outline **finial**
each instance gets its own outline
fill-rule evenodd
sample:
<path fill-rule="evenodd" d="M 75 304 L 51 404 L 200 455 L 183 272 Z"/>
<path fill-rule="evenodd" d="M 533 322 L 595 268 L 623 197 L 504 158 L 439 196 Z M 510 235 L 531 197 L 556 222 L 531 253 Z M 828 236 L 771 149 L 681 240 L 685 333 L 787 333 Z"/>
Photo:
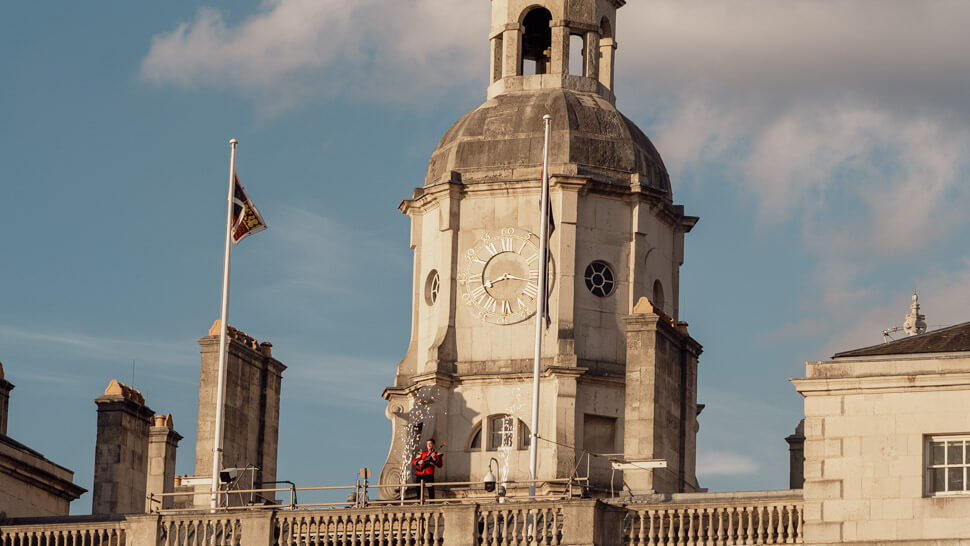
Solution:
<path fill-rule="evenodd" d="M 912 296 L 912 302 L 910 308 L 910 313 L 906 315 L 903 328 L 907 335 L 912 336 L 919 335 L 925 333 L 927 328 L 927 324 L 925 320 L 925 315 L 920 313 L 920 305 L 918 302 L 918 295 L 915 289 Z"/>

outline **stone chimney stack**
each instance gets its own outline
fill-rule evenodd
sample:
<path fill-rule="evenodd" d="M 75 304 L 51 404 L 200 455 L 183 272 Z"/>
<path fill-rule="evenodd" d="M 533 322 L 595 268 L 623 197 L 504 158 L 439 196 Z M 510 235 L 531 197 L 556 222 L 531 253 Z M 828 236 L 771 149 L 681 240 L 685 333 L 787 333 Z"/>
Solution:
<path fill-rule="evenodd" d="M 148 449 L 148 465 L 146 489 L 146 495 L 168 493 L 174 492 L 175 469 L 177 448 L 182 436 L 175 431 L 171 414 L 166 415 L 156 415 L 149 432 Z M 146 512 L 156 509 L 169 509 L 174 507 L 174 497 L 167 496 L 152 502 L 146 499 Z"/>
<path fill-rule="evenodd" d="M 142 513 L 145 506 L 147 476 L 149 436 L 154 413 L 145 405 L 145 401 L 140 392 L 113 379 L 106 389 L 104 395 L 95 399 L 98 409 L 97 432 L 92 509 L 92 514 L 111 514 Z"/>
<path fill-rule="evenodd" d="M 624 425 L 624 458 L 635 465 L 640 462 L 643 469 L 631 468 L 623 469 L 623 482 L 634 494 L 691 492 L 699 489 L 696 477 L 696 435 L 698 430 L 697 369 L 701 346 L 687 334 L 687 323 L 676 322 L 644 297 L 634 306 L 634 313 L 626 317 L 626 379 Z M 650 467 L 652 461 L 664 460 L 666 467 Z"/>
<path fill-rule="evenodd" d="M 242 468 L 253 466 L 257 468 L 253 476 L 254 483 L 275 481 L 277 477 L 277 453 L 280 398 L 282 374 L 286 367 L 272 356 L 272 344 L 267 342 L 259 343 L 256 339 L 229 325 L 227 329 L 228 338 L 225 386 L 224 429 L 222 468 Z M 211 476 L 213 440 L 218 382 L 218 369 L 221 323 L 217 319 L 210 328 L 207 336 L 198 340 L 201 347 L 201 366 L 195 472 L 197 476 Z"/>
<path fill-rule="evenodd" d="M 10 391 L 14 388 L 13 384 L 5 380 L 2 364 L 0 362 L 0 434 L 5 435 L 7 434 L 8 417 L 9 409 L 9 399 Z"/>

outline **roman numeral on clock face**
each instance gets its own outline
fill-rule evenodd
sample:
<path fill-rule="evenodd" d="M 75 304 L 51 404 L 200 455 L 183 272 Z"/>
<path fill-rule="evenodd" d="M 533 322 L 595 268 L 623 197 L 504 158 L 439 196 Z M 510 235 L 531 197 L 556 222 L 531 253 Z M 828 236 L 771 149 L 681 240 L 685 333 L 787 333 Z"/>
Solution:
<path fill-rule="evenodd" d="M 538 293 L 538 286 L 530 282 L 527 284 L 523 290 L 523 294 L 528 296 L 533 299 L 537 297 Z"/>
<path fill-rule="evenodd" d="M 490 255 L 493 256 L 498 253 L 498 251 L 494 242 L 484 245 L 484 249 L 489 252 Z"/>
<path fill-rule="evenodd" d="M 502 242 L 502 251 L 504 252 L 508 252 L 512 251 L 513 247 L 513 243 L 512 239 L 507 238 L 503 238 L 501 242 Z"/>
<path fill-rule="evenodd" d="M 503 300 L 501 304 L 501 312 L 504 314 L 511 314 L 511 311 L 512 312 L 510 303 L 507 301 Z"/>
<path fill-rule="evenodd" d="M 486 290 L 484 286 L 479 286 L 474 289 L 471 293 L 473 299 L 477 302 L 483 299 L 487 295 Z"/>

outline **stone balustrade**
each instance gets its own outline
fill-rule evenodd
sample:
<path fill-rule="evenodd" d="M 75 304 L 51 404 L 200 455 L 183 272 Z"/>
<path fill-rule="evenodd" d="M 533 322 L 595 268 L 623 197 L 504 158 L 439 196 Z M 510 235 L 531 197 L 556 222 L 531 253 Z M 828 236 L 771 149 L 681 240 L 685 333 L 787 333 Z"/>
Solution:
<path fill-rule="evenodd" d="M 34 523 L 19 525 L 6 525 L 0 524 L 0 546 L 124 546 L 129 543 L 127 533 L 127 520 L 115 521 L 90 522 L 80 521 L 73 523 Z"/>
<path fill-rule="evenodd" d="M 630 505 L 624 521 L 624 544 L 635 546 L 660 546 L 675 545 L 698 546 L 715 546 L 743 544 L 788 544 L 803 543 L 802 500 L 798 498 L 786 500 L 760 500 L 727 504 L 682 504 Z"/>
<path fill-rule="evenodd" d="M 87 517 L 16 520 L 0 523 L 0 546 L 328 546 L 372 545 L 455 546 L 507 546 L 523 544 L 570 546 L 604 545 L 659 546 L 715 546 L 731 544 L 781 544 L 802 543 L 802 500 L 796 492 L 758 496 L 691 495 L 689 499 L 630 499 L 622 502 L 579 499 L 555 501 L 371 506 L 358 508 L 283 510 L 270 508 L 222 512 L 194 511 L 125 516 L 108 521 Z"/>

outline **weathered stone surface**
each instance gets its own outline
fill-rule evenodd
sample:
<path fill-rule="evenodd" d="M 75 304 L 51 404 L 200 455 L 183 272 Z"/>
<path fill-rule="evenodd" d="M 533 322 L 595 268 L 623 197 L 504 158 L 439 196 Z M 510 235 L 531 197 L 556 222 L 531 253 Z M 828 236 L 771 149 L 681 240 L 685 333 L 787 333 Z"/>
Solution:
<path fill-rule="evenodd" d="M 227 326 L 229 340 L 227 351 L 224 417 L 223 468 L 244 468 L 251 465 L 259 468 L 252 477 L 255 483 L 276 481 L 277 463 L 280 397 L 283 371 L 287 368 L 281 362 L 272 357 L 271 344 L 261 344 L 254 338 L 235 328 Z M 201 347 L 201 365 L 195 472 L 196 476 L 211 476 L 218 379 L 218 368 L 221 324 L 217 320 L 209 330 L 209 336 L 197 340 Z"/>
<path fill-rule="evenodd" d="M 626 397 L 627 354 L 624 319 L 642 296 L 657 296 L 657 311 L 672 319 L 668 328 L 677 339 L 686 337 L 686 324 L 676 324 L 684 237 L 697 221 L 672 202 L 669 177 L 658 153 L 645 135 L 615 109 L 612 85 L 615 17 L 622 2 L 611 0 L 492 0 L 491 65 L 487 101 L 452 125 L 433 152 L 425 181 L 399 208 L 411 218 L 410 244 L 414 251 L 412 334 L 406 355 L 398 365 L 394 384 L 385 391 L 392 428 L 391 448 L 380 477 L 384 495 L 392 497 L 408 470 L 412 453 L 430 437 L 450 443 L 441 479 L 461 482 L 484 476 L 493 457 L 500 457 L 509 479 L 527 480 L 537 314 L 535 309 L 539 288 L 525 277 L 538 279 L 538 249 L 522 241 L 538 242 L 545 114 L 551 115 L 549 202 L 556 229 L 549 239 L 548 326 L 541 333 L 537 478 L 562 480 L 588 468 L 591 490 L 602 496 L 620 485 L 606 455 L 624 452 L 626 405 L 659 404 L 665 421 L 655 424 L 666 456 L 676 458 L 674 478 L 662 489 L 675 491 L 695 489 L 693 453 L 696 430 L 696 387 L 696 371 L 696 353 L 682 367 L 672 352 L 662 361 L 661 388 L 672 387 L 686 396 L 656 397 L 653 392 Z M 610 289 L 597 294 L 586 282 L 594 263 L 610 271 Z M 568 74 L 570 53 L 587 55 L 584 74 Z M 585 37 L 584 51 L 569 52 L 571 35 Z M 476 300 L 488 301 L 505 316 L 490 315 Z M 504 433 L 491 426 L 505 418 L 513 430 Z M 524 62 L 535 62 L 536 75 L 523 75 Z M 637 419 L 638 425 L 655 427 L 649 419 Z M 505 446 L 493 445 L 504 436 Z"/>
<path fill-rule="evenodd" d="M 0 433 L 0 494 L 0 513 L 4 513 L 9 517 L 42 516 L 63 516 L 69 513 L 70 503 L 87 491 L 73 483 L 73 472 L 48 460 L 42 454 Z"/>
<path fill-rule="evenodd" d="M 554 165 L 575 165 L 577 174 L 606 183 L 630 187 L 635 182 L 632 176 L 635 172 L 641 185 L 656 190 L 670 199 L 670 180 L 660 155 L 649 140 L 635 124 L 620 114 L 610 102 L 597 95 L 568 89 L 545 89 L 537 91 L 504 94 L 497 96 L 465 115 L 445 134 L 432 155 L 425 183 L 428 186 L 450 180 L 453 172 L 459 173 L 465 184 L 506 178 L 504 168 L 541 167 L 544 136 L 542 117 L 546 114 L 553 115 L 550 152 L 550 163 Z M 558 174 L 555 168 L 549 172 Z"/>
<path fill-rule="evenodd" d="M 149 461 L 147 474 L 146 495 L 172 493 L 174 489 L 176 456 L 178 444 L 183 437 L 172 428 L 171 415 L 164 416 L 156 416 L 156 424 L 161 422 L 161 426 L 152 426 L 149 433 L 148 456 Z M 157 502 L 153 503 L 146 499 L 146 511 L 161 509 L 169 509 L 174 507 L 175 498 L 170 496 L 156 498 Z"/>
<path fill-rule="evenodd" d="M 139 513 L 144 512 L 148 469 L 149 430 L 155 413 L 144 404 L 144 399 L 138 391 L 113 380 L 106 390 L 106 394 L 96 399 L 98 413 L 92 509 L 92 514 L 116 514 Z"/>
<path fill-rule="evenodd" d="M 804 481 L 806 542 L 820 543 L 842 541 L 863 544 L 887 541 L 933 544 L 965 539 L 970 533 L 966 516 L 970 503 L 968 496 L 934 497 L 927 481 L 927 439 L 932 435 L 964 435 L 970 428 L 970 416 L 965 407 L 970 395 L 970 364 L 959 338 L 966 325 L 941 331 L 936 339 L 918 340 L 927 333 L 873 349 L 842 353 L 832 361 L 807 363 L 805 378 L 791 380 L 805 399 L 804 454 Z M 933 352 L 920 356 L 918 347 L 935 347 L 956 349 L 950 354 Z M 901 354 L 890 354 L 895 346 Z"/>

